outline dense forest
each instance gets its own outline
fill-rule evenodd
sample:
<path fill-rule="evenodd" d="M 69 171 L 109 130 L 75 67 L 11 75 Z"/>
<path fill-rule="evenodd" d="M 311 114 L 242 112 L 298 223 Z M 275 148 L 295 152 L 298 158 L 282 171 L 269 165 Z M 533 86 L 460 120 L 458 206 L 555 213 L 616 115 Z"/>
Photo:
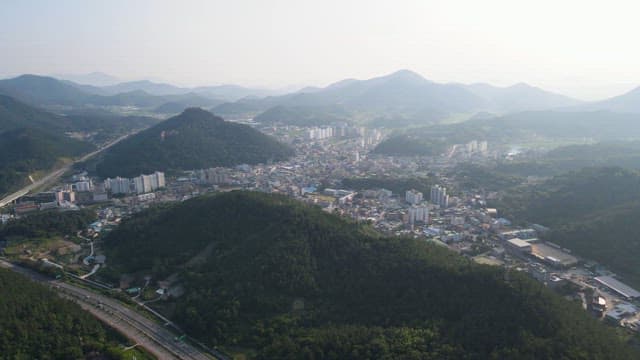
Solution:
<path fill-rule="evenodd" d="M 290 148 L 246 125 L 228 122 L 201 109 L 192 108 L 186 110 L 181 114 L 139 133 L 119 143 L 108 150 L 96 168 L 99 175 L 104 177 L 125 176 L 134 176 L 155 171 L 183 170 L 236 165 L 244 163 L 253 164 L 285 159 L 293 153 Z"/>
<path fill-rule="evenodd" d="M 0 241 L 19 241 L 23 239 L 45 238 L 49 238 L 53 236 L 62 236 L 75 233 L 86 228 L 88 224 L 97 219 L 97 214 L 92 209 L 82 209 L 78 211 L 50 211 L 42 212 L 23 217 L 19 219 L 10 221 L 0 227 Z"/>
<path fill-rule="evenodd" d="M 233 192 L 191 199 L 180 204 L 162 206 L 134 215 L 104 239 L 108 258 L 117 260 L 112 270 L 119 273 L 152 274 L 158 280 L 177 273 L 187 293 L 168 304 L 155 303 L 191 334 L 205 342 L 260 359 L 328 358 L 492 359 L 626 359 L 635 358 L 639 355 L 623 344 L 614 332 L 592 319 L 578 306 L 548 291 L 544 286 L 520 273 L 476 264 L 450 251 L 416 239 L 382 237 L 365 225 L 350 223 L 336 216 L 284 197 L 258 193 Z"/>
<path fill-rule="evenodd" d="M 634 221 L 640 213 L 640 174 L 632 170 L 614 167 L 599 167 L 597 168 L 586 168 L 556 176 L 538 185 L 515 188 L 507 193 L 496 205 L 503 214 L 519 222 L 529 222 L 538 223 L 550 227 L 552 231 L 548 236 L 549 240 L 567 247 L 582 256 L 601 262 L 622 275 L 636 286 L 640 286 L 640 270 L 637 265 L 637 260 L 640 255 L 640 234 Z"/>
<path fill-rule="evenodd" d="M 54 293 L 43 286 L 32 282 L 19 275 L 0 268 L 0 359 L 96 359 L 128 359 L 122 351 L 122 346 L 117 344 L 123 340 L 111 330 L 106 328 L 97 320 L 74 303 L 60 298 Z"/>
<path fill-rule="evenodd" d="M 422 192 L 426 199 L 429 198 L 431 186 L 435 184 L 435 180 L 431 178 L 419 178 L 415 177 L 407 178 L 383 177 L 365 177 L 361 178 L 346 178 L 341 181 L 344 188 L 359 190 L 370 189 L 386 189 L 397 195 L 404 196 L 405 191 L 412 189 Z"/>
<path fill-rule="evenodd" d="M 454 177 L 460 188 L 467 189 L 481 189 L 491 191 L 503 190 L 520 184 L 525 180 L 519 176 L 502 173 L 492 168 L 471 163 L 461 163 L 448 172 L 450 176 Z"/>

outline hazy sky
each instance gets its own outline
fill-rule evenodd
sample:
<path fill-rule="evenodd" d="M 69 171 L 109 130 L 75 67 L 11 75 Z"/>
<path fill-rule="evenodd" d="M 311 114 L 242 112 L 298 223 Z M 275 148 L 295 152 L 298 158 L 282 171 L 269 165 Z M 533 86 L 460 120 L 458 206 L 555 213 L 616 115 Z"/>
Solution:
<path fill-rule="evenodd" d="M 413 70 L 432 80 L 440 82 L 487 82 L 497 85 L 509 85 L 520 81 L 586 99 L 613 96 L 640 84 L 640 1 L 541 0 L 529 1 L 509 0 L 429 1 L 425 0 L 401 1 L 302 0 L 146 1 L 138 0 L 66 1 L 3 0 L 0 12 L 0 76 L 6 77 L 24 73 L 46 74 L 104 72 L 126 79 L 154 78 L 187 85 L 234 83 L 253 86 L 324 85 L 345 78 L 369 78 L 404 68 Z"/>

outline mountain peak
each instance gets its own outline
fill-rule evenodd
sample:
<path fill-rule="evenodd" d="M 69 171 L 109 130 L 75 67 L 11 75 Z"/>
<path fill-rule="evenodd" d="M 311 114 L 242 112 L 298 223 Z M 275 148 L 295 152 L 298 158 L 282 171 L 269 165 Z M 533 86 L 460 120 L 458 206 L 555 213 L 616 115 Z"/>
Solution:
<path fill-rule="evenodd" d="M 192 116 L 206 116 L 210 117 L 214 116 L 212 113 L 205 110 L 199 107 L 189 107 L 184 110 L 179 116 L 191 117 Z"/>
<path fill-rule="evenodd" d="M 402 69 L 385 76 L 386 78 L 401 79 L 406 80 L 410 80 L 429 81 L 426 79 L 421 75 L 413 71 L 406 69 Z"/>
<path fill-rule="evenodd" d="M 40 75 L 32 74 L 23 74 L 8 80 L 21 81 L 43 81 L 54 82 L 58 82 L 60 81 L 52 77 Z"/>

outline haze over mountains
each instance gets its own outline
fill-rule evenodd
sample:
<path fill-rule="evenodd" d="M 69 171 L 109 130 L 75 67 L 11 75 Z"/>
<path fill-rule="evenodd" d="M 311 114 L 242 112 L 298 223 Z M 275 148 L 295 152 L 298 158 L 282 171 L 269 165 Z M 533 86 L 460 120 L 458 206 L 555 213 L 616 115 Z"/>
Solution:
<path fill-rule="evenodd" d="M 189 107 L 202 107 L 228 118 L 257 117 L 259 121 L 295 122 L 292 117 L 310 118 L 328 115 L 337 121 L 349 121 L 380 126 L 424 125 L 441 121 L 458 114 L 472 115 L 481 111 L 499 115 L 514 112 L 559 109 L 566 111 L 584 111 L 605 110 L 619 112 L 640 112 L 640 93 L 637 89 L 613 98 L 594 102 L 584 102 L 522 83 L 507 87 L 499 87 L 487 84 L 435 83 L 410 70 L 401 70 L 390 74 L 366 80 L 345 79 L 323 88 L 308 87 L 292 93 L 277 95 L 276 90 L 254 89 L 233 85 L 208 86 L 188 88 L 144 80 L 111 84 L 112 77 L 98 73 L 89 75 L 96 78 L 91 84 L 108 84 L 99 86 L 35 75 L 23 75 L 15 78 L 0 80 L 0 94 L 8 95 L 32 105 L 52 108 L 61 107 L 136 107 L 146 111 L 164 114 L 176 114 Z M 274 107 L 282 114 L 281 119 L 273 119 Z M 269 116 L 259 117 L 263 113 L 268 111 Z M 336 108 L 342 113 L 336 117 Z"/>

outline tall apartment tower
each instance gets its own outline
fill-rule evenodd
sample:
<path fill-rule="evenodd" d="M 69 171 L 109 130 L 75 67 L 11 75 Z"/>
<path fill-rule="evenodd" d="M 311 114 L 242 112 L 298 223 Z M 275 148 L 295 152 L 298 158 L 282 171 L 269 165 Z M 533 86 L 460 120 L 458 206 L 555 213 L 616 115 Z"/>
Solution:
<path fill-rule="evenodd" d="M 420 192 L 413 189 L 411 190 L 406 191 L 405 195 L 405 199 L 407 203 L 414 205 L 418 204 L 423 201 L 423 194 Z"/>
<path fill-rule="evenodd" d="M 447 191 L 445 187 L 442 187 L 438 185 L 435 185 L 431 187 L 430 199 L 432 203 L 438 205 L 442 208 L 444 208 L 448 207 L 449 201 L 449 196 L 447 195 Z"/>

